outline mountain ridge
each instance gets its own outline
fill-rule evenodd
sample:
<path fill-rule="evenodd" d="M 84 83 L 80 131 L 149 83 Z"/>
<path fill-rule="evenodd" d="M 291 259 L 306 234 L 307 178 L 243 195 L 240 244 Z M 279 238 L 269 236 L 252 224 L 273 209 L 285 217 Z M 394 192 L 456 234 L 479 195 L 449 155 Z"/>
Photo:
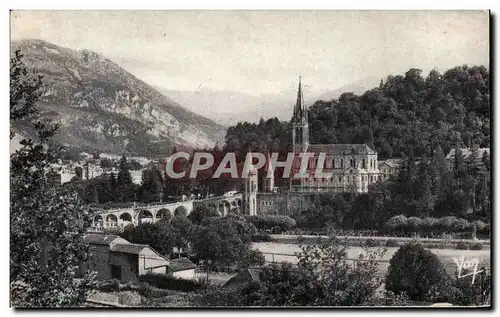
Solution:
<path fill-rule="evenodd" d="M 29 70 L 36 72 L 44 77 L 44 93 L 40 102 L 40 106 L 45 116 L 50 117 L 62 126 L 55 140 L 66 145 L 114 153 L 126 153 L 153 156 L 164 156 L 175 145 L 189 148 L 200 147 L 210 147 L 224 139 L 225 128 L 212 120 L 191 112 L 122 68 L 116 63 L 97 53 L 87 50 L 75 50 L 63 47 L 41 40 L 31 40 L 11 41 L 11 54 L 19 48 L 24 56 L 23 61 Z"/>

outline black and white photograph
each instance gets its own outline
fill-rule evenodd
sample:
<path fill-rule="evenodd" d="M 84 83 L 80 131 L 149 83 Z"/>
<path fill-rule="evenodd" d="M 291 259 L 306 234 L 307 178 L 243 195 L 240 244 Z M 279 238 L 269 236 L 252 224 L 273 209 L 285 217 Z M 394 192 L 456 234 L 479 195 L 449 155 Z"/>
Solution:
<path fill-rule="evenodd" d="M 323 308 L 492 309 L 493 186 L 492 49 L 491 41 L 493 14 L 490 10 L 33 10 L 11 8 L 9 15 L 10 119 L 9 206 L 9 302 L 11 309 L 81 308 L 90 310 L 119 309 Z"/>

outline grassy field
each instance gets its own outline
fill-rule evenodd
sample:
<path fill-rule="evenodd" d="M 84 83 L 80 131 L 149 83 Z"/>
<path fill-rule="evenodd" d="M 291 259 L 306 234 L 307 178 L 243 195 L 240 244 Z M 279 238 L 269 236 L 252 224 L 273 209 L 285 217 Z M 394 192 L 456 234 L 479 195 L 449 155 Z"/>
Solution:
<path fill-rule="evenodd" d="M 454 274 L 457 266 L 454 261 L 454 258 L 457 258 L 459 262 L 462 256 L 468 259 L 477 258 L 479 262 L 479 266 L 484 265 L 489 268 L 490 264 L 490 250 L 465 250 L 443 249 L 432 249 L 431 251 L 437 255 L 446 268 L 449 274 Z M 268 242 L 261 242 L 257 243 L 253 243 L 251 247 L 264 253 L 267 262 L 284 262 L 297 263 L 298 259 L 293 254 L 302 252 L 299 245 L 295 244 Z M 349 260 L 358 258 L 359 254 L 364 252 L 362 247 L 349 247 L 347 250 Z M 392 248 L 388 247 L 385 256 L 380 260 L 385 261 L 390 260 L 398 248 Z M 385 272 L 389 264 L 381 261 L 380 266 L 381 271 Z M 275 253 L 274 255 L 270 253 Z"/>

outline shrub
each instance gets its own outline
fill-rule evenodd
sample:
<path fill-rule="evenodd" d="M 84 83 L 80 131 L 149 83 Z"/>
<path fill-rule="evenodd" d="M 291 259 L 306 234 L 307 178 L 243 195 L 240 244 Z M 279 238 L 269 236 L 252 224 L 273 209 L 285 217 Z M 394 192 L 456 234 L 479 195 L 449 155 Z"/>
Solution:
<path fill-rule="evenodd" d="M 387 240 L 387 242 L 385 244 L 386 247 L 397 247 L 398 245 L 397 241 L 395 240 Z"/>
<path fill-rule="evenodd" d="M 462 218 L 455 218 L 452 224 L 451 230 L 454 232 L 459 232 L 467 230 L 470 226 L 469 222 L 466 220 Z"/>
<path fill-rule="evenodd" d="M 116 280 L 118 279 L 113 279 L 111 280 L 105 281 L 101 283 L 98 287 L 99 290 L 105 292 L 111 292 L 119 290 L 120 281 Z"/>
<path fill-rule="evenodd" d="M 436 228 L 437 223 L 438 225 L 438 219 L 430 217 L 425 217 L 427 218 L 422 219 L 421 227 L 423 231 L 428 232 L 434 231 Z"/>
<path fill-rule="evenodd" d="M 147 283 L 152 286 L 163 289 L 167 289 L 180 291 L 187 292 L 198 290 L 204 286 L 204 283 L 196 281 L 190 280 L 186 280 L 174 277 L 169 275 L 155 274 L 148 274 L 140 276 L 140 281 Z"/>
<path fill-rule="evenodd" d="M 386 223 L 386 225 L 389 229 L 396 230 L 400 230 L 405 227 L 406 227 L 407 223 L 408 220 L 406 216 L 402 215 L 397 215 L 399 216 L 394 216 L 389 219 Z"/>
<path fill-rule="evenodd" d="M 373 239 L 367 239 L 364 244 L 367 247 L 374 247 L 379 246 L 379 242 Z"/>
<path fill-rule="evenodd" d="M 456 249 L 461 250 L 465 250 L 469 249 L 469 247 L 467 243 L 461 241 L 456 244 Z"/>
<path fill-rule="evenodd" d="M 486 227 L 486 223 L 484 223 L 484 222 L 480 220 L 477 220 L 473 222 L 472 225 L 475 225 L 478 232 L 483 232 Z"/>
<path fill-rule="evenodd" d="M 435 254 L 425 248 L 420 244 L 412 242 L 400 247 L 391 259 L 386 280 L 386 290 L 394 292 L 395 294 L 406 293 L 411 300 L 423 301 L 427 296 L 439 297 L 439 291 L 443 291 L 450 285 L 451 281 L 444 267 Z"/>
<path fill-rule="evenodd" d="M 452 229 L 458 218 L 457 218 L 453 216 L 447 216 L 438 219 L 437 228 L 439 230 L 445 231 L 449 231 L 452 230 Z"/>
<path fill-rule="evenodd" d="M 483 244 L 479 242 L 478 242 L 471 244 L 470 247 L 471 250 L 482 250 L 483 248 Z"/>
<path fill-rule="evenodd" d="M 409 232 L 417 232 L 421 230 L 422 226 L 422 219 L 421 219 L 417 217 L 409 217 L 407 220 L 406 226 Z"/>
<path fill-rule="evenodd" d="M 272 230 L 276 232 L 288 231 L 296 226 L 296 221 L 292 218 L 287 216 L 271 215 L 262 216 L 258 215 L 259 216 L 250 216 L 246 219 L 251 223 L 255 225 L 258 230 Z"/>

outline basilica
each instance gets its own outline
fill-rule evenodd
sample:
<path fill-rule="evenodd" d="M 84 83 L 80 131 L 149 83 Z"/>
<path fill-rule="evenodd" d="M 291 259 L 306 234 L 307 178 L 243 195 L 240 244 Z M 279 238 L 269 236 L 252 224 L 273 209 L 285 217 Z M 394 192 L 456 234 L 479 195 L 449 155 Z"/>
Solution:
<path fill-rule="evenodd" d="M 293 150 L 296 153 L 311 153 L 308 164 L 308 178 L 299 178 L 291 180 L 289 190 L 293 192 L 355 192 L 360 193 L 367 192 L 369 185 L 379 180 L 380 174 L 378 167 L 377 152 L 365 144 L 309 144 L 309 135 L 308 110 L 304 103 L 301 80 L 299 80 L 298 94 L 291 121 L 293 130 L 292 134 Z M 315 173 L 318 163 L 323 164 L 322 171 L 329 174 L 329 178 L 319 177 Z M 299 168 L 298 164 L 295 164 L 295 171 Z M 319 159 L 322 152 L 324 157 Z"/>
<path fill-rule="evenodd" d="M 359 193 L 367 192 L 370 184 L 386 179 L 390 176 L 380 172 L 379 165 L 383 166 L 387 165 L 382 161 L 378 161 L 377 152 L 366 144 L 309 144 L 309 133 L 308 110 L 304 103 L 302 86 L 300 78 L 299 83 L 296 103 L 294 107 L 291 123 L 293 128 L 292 135 L 293 152 L 296 153 L 291 175 L 295 175 L 300 171 L 302 158 L 298 158 L 300 153 L 308 153 L 307 174 L 306 178 L 291 177 L 288 188 L 276 191 L 273 180 L 267 180 L 254 196 L 257 202 L 257 210 L 253 210 L 253 214 L 287 214 L 294 210 L 303 210 L 312 204 L 310 198 L 319 192 L 335 192 L 340 193 L 344 192 Z M 323 174 L 330 174 L 327 178 L 317 175 L 318 163 L 324 164 L 321 169 Z M 393 169 L 386 170 L 393 174 Z M 245 196 L 250 197 L 249 192 Z"/>

